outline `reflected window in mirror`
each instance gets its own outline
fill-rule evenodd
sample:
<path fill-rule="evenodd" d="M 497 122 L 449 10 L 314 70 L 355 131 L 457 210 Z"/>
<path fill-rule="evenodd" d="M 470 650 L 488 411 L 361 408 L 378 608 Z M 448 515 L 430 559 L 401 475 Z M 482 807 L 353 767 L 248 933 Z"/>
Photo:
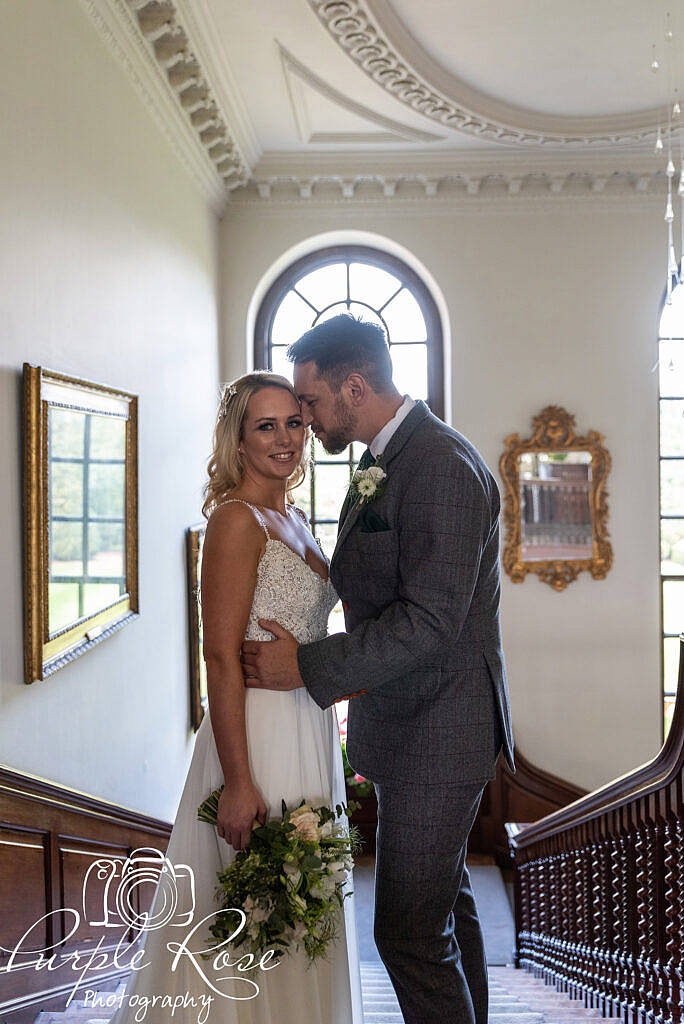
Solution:
<path fill-rule="evenodd" d="M 524 561 L 552 559 L 589 559 L 592 555 L 592 521 L 590 505 L 591 473 L 591 452 L 529 452 L 519 456 L 519 470 L 521 513 L 521 554 Z"/>

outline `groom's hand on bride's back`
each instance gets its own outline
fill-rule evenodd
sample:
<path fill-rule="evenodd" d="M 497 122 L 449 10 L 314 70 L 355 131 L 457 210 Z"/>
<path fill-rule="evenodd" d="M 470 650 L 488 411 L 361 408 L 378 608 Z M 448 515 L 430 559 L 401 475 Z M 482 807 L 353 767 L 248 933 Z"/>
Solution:
<path fill-rule="evenodd" d="M 241 650 L 241 660 L 245 685 L 251 687 L 285 691 L 305 686 L 299 672 L 297 657 L 298 643 L 294 636 L 276 622 L 271 620 L 258 619 L 259 625 L 275 636 L 273 641 L 244 641 Z"/>

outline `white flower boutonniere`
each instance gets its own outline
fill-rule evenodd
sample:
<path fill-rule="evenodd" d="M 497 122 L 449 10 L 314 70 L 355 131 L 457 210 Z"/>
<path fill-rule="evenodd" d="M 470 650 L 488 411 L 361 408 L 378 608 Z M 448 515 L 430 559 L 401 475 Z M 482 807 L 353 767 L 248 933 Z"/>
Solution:
<path fill-rule="evenodd" d="M 356 500 L 363 504 L 369 502 L 382 494 L 386 483 L 387 475 L 380 465 L 376 464 L 363 470 L 357 470 L 352 480 L 352 489 L 356 496 Z M 379 463 L 379 456 L 375 463 Z"/>

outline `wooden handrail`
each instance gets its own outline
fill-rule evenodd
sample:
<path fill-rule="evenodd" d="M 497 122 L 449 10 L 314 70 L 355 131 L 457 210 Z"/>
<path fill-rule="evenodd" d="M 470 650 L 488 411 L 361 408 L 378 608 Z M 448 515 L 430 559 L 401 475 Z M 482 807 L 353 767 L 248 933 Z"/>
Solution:
<path fill-rule="evenodd" d="M 677 698 L 669 734 L 657 756 L 637 769 L 529 825 L 506 825 L 515 865 L 516 963 L 607 1016 L 619 1016 L 628 1024 L 680 1024 L 684 1019 L 684 633 L 681 637 Z"/>
<path fill-rule="evenodd" d="M 523 827 L 514 835 L 509 831 L 510 842 L 513 849 L 523 848 L 575 825 L 585 823 L 609 811 L 614 810 L 639 798 L 647 796 L 671 784 L 684 769 L 684 634 L 681 634 L 677 696 L 670 729 L 665 741 L 658 754 L 651 760 L 539 820 Z"/>

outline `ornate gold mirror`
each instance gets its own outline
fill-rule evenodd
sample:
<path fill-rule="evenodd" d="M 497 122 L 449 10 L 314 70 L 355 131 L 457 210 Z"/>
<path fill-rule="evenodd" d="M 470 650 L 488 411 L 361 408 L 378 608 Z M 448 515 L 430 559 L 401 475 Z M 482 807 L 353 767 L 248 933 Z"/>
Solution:
<path fill-rule="evenodd" d="M 130 393 L 23 363 L 24 407 L 24 553 L 25 683 L 43 679 L 130 621 L 138 613 L 137 422 L 137 397 Z"/>
<path fill-rule="evenodd" d="M 504 567 L 514 582 L 522 582 L 528 573 L 534 573 L 558 591 L 562 590 L 585 569 L 596 579 L 604 578 L 612 565 L 612 549 L 608 540 L 606 479 L 611 465 L 610 455 L 602 445 L 603 436 L 594 430 L 582 437 L 575 434 L 575 417 L 559 406 L 547 406 L 533 420 L 532 437 L 521 440 L 518 434 L 509 435 L 505 441 L 505 450 L 500 460 L 500 469 L 506 488 L 504 507 L 506 538 L 502 561 Z"/>

